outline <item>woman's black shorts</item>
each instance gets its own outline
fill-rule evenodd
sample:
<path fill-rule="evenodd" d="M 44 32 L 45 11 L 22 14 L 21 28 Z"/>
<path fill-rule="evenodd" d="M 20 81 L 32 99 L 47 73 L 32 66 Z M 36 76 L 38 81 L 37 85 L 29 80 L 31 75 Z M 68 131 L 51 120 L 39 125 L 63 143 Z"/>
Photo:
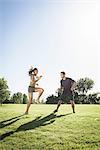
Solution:
<path fill-rule="evenodd" d="M 29 86 L 28 88 L 28 92 L 31 93 L 35 92 L 35 86 Z"/>

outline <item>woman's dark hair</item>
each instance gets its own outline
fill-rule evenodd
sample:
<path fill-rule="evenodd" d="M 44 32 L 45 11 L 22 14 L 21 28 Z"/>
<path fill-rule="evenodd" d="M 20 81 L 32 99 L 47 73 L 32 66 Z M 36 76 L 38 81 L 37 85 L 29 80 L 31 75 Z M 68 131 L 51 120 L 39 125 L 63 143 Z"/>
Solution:
<path fill-rule="evenodd" d="M 64 75 L 65 75 L 65 72 L 64 71 L 60 72 Z"/>
<path fill-rule="evenodd" d="M 29 71 L 29 75 L 33 74 L 31 73 L 39 69 L 35 68 Z"/>

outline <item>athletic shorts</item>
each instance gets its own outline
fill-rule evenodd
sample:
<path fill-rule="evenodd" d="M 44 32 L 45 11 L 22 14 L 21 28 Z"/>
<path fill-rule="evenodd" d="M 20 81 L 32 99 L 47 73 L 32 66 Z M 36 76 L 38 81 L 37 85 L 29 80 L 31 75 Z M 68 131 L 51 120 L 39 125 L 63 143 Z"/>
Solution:
<path fill-rule="evenodd" d="M 70 94 L 63 93 L 59 98 L 59 100 L 61 100 L 66 103 L 70 102 L 70 100 L 74 101 L 73 94 L 70 93 Z"/>
<path fill-rule="evenodd" d="M 31 93 L 35 92 L 35 86 L 29 86 L 28 88 L 28 92 Z"/>

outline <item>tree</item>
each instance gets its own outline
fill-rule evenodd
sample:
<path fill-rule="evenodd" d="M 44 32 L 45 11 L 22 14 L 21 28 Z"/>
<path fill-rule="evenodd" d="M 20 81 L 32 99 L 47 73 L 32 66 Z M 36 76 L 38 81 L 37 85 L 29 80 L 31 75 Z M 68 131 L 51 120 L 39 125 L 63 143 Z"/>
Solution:
<path fill-rule="evenodd" d="M 57 104 L 58 102 L 58 97 L 53 95 L 52 95 L 48 97 L 47 98 L 46 104 Z"/>
<path fill-rule="evenodd" d="M 16 94 L 15 92 L 11 98 L 11 101 L 16 104 L 22 104 L 23 102 L 23 94 L 21 92 L 17 92 Z"/>
<path fill-rule="evenodd" d="M 92 79 L 86 78 L 82 78 L 78 80 L 77 83 L 77 88 L 76 86 L 77 91 L 81 94 L 85 94 L 90 90 L 93 88 L 94 82 Z"/>
<path fill-rule="evenodd" d="M 88 100 L 90 103 L 91 104 L 99 104 L 99 100 L 98 93 L 92 93 L 94 94 L 89 94 L 88 96 Z"/>
<path fill-rule="evenodd" d="M 0 78 L 0 103 L 2 104 L 5 100 L 9 100 L 10 96 L 10 93 L 9 88 L 7 84 L 7 82 L 4 78 Z"/>
<path fill-rule="evenodd" d="M 27 95 L 25 94 L 23 94 L 23 104 L 26 104 L 28 100 Z"/>

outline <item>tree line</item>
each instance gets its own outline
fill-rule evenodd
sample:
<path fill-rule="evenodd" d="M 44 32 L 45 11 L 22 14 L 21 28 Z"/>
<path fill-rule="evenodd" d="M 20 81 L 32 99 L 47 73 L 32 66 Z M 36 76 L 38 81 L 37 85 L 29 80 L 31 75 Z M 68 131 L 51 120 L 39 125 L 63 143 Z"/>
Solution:
<path fill-rule="evenodd" d="M 9 86 L 8 88 L 7 82 L 4 78 L 0 78 L 0 103 L 3 104 L 1 103 L 6 103 L 21 104 L 26 104 L 28 100 L 27 95 L 20 92 L 14 93 L 11 97 L 11 91 L 9 91 Z"/>
<path fill-rule="evenodd" d="M 100 93 L 95 93 L 89 94 L 89 90 L 90 91 L 92 90 L 94 85 L 94 81 L 92 79 L 85 77 L 87 78 L 80 78 L 76 83 L 76 88 L 74 94 L 73 92 L 73 97 L 75 101 L 76 104 L 100 104 Z M 28 100 L 27 95 L 24 93 L 19 92 L 15 93 L 12 95 L 11 96 L 11 91 L 9 91 L 9 88 L 7 82 L 4 78 L 0 78 L 0 102 L 1 104 L 4 103 L 22 104 L 26 104 Z M 46 100 L 45 104 L 57 104 L 61 92 L 59 88 L 54 96 L 52 93 L 52 95 L 47 97 Z M 44 103 L 44 101 L 41 102 Z"/>

